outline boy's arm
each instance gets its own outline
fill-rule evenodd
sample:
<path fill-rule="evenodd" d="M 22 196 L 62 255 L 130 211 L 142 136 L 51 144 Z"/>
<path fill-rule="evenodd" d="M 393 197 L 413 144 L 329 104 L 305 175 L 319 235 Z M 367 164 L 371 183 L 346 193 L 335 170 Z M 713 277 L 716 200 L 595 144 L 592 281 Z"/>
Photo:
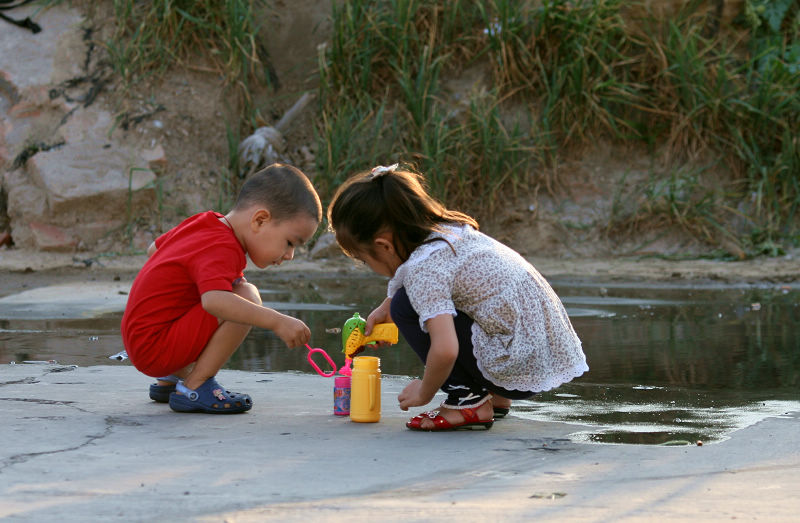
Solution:
<path fill-rule="evenodd" d="M 426 321 L 426 326 L 430 335 L 431 345 L 428 353 L 422 380 L 415 380 L 404 389 L 398 397 L 401 409 L 406 410 L 410 407 L 425 405 L 430 402 L 451 373 L 459 351 L 459 347 L 453 317 L 449 314 L 441 314 Z"/>
<path fill-rule="evenodd" d="M 212 315 L 222 320 L 254 326 L 274 331 L 290 348 L 301 346 L 310 340 L 310 329 L 300 320 L 252 302 L 230 291 L 213 290 L 202 293 L 201 300 L 203 308 Z"/>

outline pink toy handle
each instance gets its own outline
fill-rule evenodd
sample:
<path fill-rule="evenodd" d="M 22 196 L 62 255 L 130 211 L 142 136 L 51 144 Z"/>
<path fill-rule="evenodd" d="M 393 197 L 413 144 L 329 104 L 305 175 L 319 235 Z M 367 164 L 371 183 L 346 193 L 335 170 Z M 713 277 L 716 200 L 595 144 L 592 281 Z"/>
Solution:
<path fill-rule="evenodd" d="M 324 377 L 333 377 L 337 370 L 336 365 L 326 351 L 320 348 L 313 348 L 309 345 L 305 344 L 309 351 L 307 357 L 309 363 L 316 371 L 320 375 Z M 313 353 L 321 353 L 325 359 L 330 365 L 332 369 L 330 372 L 323 372 L 319 366 L 314 361 L 312 357 Z"/>

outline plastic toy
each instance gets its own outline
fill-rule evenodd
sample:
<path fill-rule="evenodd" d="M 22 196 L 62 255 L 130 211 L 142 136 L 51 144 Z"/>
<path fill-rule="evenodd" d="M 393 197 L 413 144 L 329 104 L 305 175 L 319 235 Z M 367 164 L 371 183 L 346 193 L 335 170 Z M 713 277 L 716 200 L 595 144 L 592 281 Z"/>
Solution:
<path fill-rule="evenodd" d="M 326 351 L 320 348 L 312 348 L 309 344 L 305 344 L 305 345 L 309 351 L 307 357 L 309 363 L 316 371 L 320 375 L 324 377 L 333 377 L 337 370 L 336 365 L 332 359 L 327 353 Z M 323 372 L 313 359 L 312 357 L 314 353 L 321 353 L 326 360 L 331 366 L 332 370 L 328 372 Z"/>
<path fill-rule="evenodd" d="M 351 400 L 349 408 L 350 419 L 355 422 L 370 423 L 379 422 L 381 415 L 381 374 L 379 358 L 370 356 L 359 356 L 353 359 L 354 365 L 351 384 Z"/>
<path fill-rule="evenodd" d="M 398 341 L 398 329 L 394 323 L 382 323 L 374 325 L 371 334 L 367 336 L 363 334 L 367 323 L 357 312 L 355 315 L 346 321 L 342 330 L 342 337 L 343 351 L 348 359 L 352 357 L 361 346 L 377 342 L 387 342 L 395 345 Z"/>
<path fill-rule="evenodd" d="M 334 415 L 343 416 L 348 416 L 350 413 L 351 389 L 351 376 L 338 376 L 335 378 L 334 389 Z"/>

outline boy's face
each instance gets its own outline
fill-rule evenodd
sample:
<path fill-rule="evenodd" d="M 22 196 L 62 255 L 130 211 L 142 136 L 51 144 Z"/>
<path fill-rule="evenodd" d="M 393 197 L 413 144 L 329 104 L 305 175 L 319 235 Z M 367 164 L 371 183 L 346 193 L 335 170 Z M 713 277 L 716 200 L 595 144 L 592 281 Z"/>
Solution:
<path fill-rule="evenodd" d="M 271 216 L 268 211 L 261 210 L 254 213 L 251 221 L 250 234 L 246 240 L 246 251 L 253 263 L 260 268 L 264 268 L 270 265 L 280 265 L 283 261 L 292 259 L 296 248 L 306 243 L 312 237 L 318 226 L 317 221 L 309 215 L 302 213 L 280 221 Z"/>

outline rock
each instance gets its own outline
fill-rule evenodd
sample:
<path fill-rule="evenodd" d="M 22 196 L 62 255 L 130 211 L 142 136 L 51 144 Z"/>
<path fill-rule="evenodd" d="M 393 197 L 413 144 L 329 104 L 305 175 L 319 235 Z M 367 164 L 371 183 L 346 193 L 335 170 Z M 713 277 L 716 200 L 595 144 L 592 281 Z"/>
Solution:
<path fill-rule="evenodd" d="M 18 246 L 51 250 L 71 250 L 80 245 L 88 247 L 111 231 L 122 226 L 130 215 L 135 215 L 143 208 L 150 206 L 155 199 L 154 174 L 148 167 L 148 163 L 133 150 L 122 147 L 107 147 L 105 142 L 97 142 L 91 136 L 88 141 L 74 145 L 68 144 L 34 154 L 26 163 L 24 168 L 7 172 L 2 180 L 7 193 L 8 213 L 15 242 Z M 32 227 L 34 223 L 41 225 L 37 230 Z M 44 227 L 51 224 L 55 229 Z"/>
<path fill-rule="evenodd" d="M 91 248 L 99 241 L 155 204 L 154 168 L 162 166 L 167 162 L 162 146 L 142 150 L 126 133 L 114 133 L 115 117 L 90 98 L 97 85 L 88 83 L 85 77 L 100 78 L 104 73 L 91 48 L 80 12 L 60 4 L 37 14 L 37 21 L 46 29 L 34 36 L 24 31 L 0 30 L 0 170 L 0 175 L 12 236 L 17 247 L 52 251 Z"/>
<path fill-rule="evenodd" d="M 311 259 L 339 257 L 345 256 L 343 252 L 336 241 L 333 233 L 328 232 L 323 234 L 318 238 L 310 252 Z"/>
<path fill-rule="evenodd" d="M 34 184 L 22 169 L 5 172 L 2 185 L 6 188 L 7 198 L 7 212 L 12 223 L 29 222 L 37 221 L 45 215 L 47 209 L 46 204 L 46 196 L 43 191 Z M 17 243 L 21 240 L 20 236 L 15 230 L 13 235 Z"/>
<path fill-rule="evenodd" d="M 37 248 L 44 251 L 68 251 L 72 250 L 77 246 L 78 240 L 69 230 L 52 225 L 32 222 L 27 225 L 32 233 Z"/>
<path fill-rule="evenodd" d="M 260 127 L 242 141 L 239 146 L 238 150 L 240 166 L 240 176 L 244 179 L 261 168 L 282 160 L 281 155 L 285 148 L 285 140 L 282 134 L 273 127 Z"/>
<path fill-rule="evenodd" d="M 145 166 L 146 162 L 129 151 L 114 149 L 104 149 L 100 144 L 82 144 L 77 147 L 64 147 L 45 152 L 38 153 L 29 160 L 29 172 L 36 185 L 43 190 L 47 198 L 48 212 L 52 215 L 71 214 L 76 217 L 81 214 L 97 214 L 86 210 L 93 208 L 93 212 L 101 209 L 112 210 L 118 215 L 121 210 L 126 209 L 129 197 L 138 200 L 142 199 L 140 193 L 144 191 L 149 193 L 144 199 L 152 199 L 154 195 L 152 184 L 156 175 Z"/>
<path fill-rule="evenodd" d="M 6 143 L 6 135 L 12 130 L 12 125 L 9 121 L 5 121 L 0 118 L 0 169 L 4 168 L 5 165 L 11 161 L 9 150 Z"/>
<path fill-rule="evenodd" d="M 57 82 L 70 77 L 74 61 L 54 60 L 54 55 L 63 58 L 63 51 L 72 46 L 71 43 L 82 38 L 80 27 L 82 17 L 79 10 L 70 8 L 63 3 L 39 11 L 34 20 L 44 28 L 39 34 L 33 34 L 28 31 L 20 30 L 4 22 L 0 34 L 0 70 L 20 89 L 45 85 L 51 82 Z"/>
<path fill-rule="evenodd" d="M 149 168 L 154 170 L 163 169 L 167 163 L 166 155 L 163 147 L 160 144 L 151 149 L 146 149 L 141 152 L 142 159 L 146 162 Z"/>

